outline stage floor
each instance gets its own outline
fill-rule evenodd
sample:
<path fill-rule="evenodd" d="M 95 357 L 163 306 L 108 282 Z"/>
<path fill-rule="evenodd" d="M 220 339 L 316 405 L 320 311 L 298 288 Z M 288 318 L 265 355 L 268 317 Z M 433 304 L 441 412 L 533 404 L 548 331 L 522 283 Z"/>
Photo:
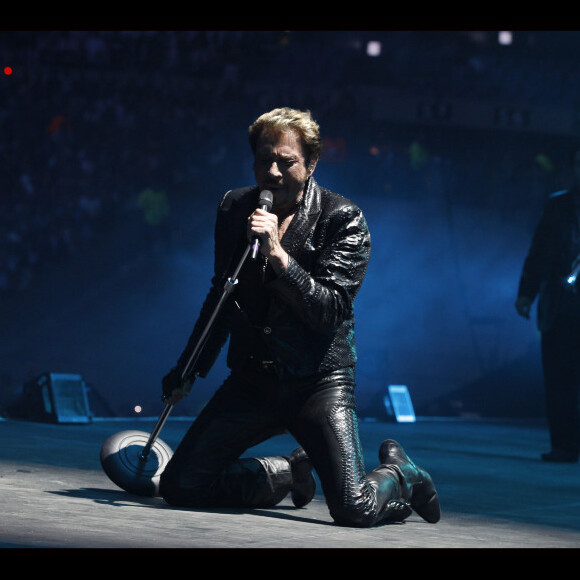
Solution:
<path fill-rule="evenodd" d="M 368 469 L 376 467 L 378 446 L 385 437 L 397 439 L 415 461 L 433 475 L 442 501 L 442 520 L 437 524 L 428 524 L 414 514 L 402 524 L 389 524 L 370 529 L 341 528 L 332 522 L 319 487 L 314 501 L 304 508 L 295 510 L 289 498 L 275 508 L 250 511 L 234 510 L 194 510 L 169 507 L 161 498 L 144 498 L 128 494 L 110 481 L 100 467 L 99 452 L 104 439 L 118 431 L 136 429 L 150 433 L 156 419 L 95 419 L 92 423 L 77 425 L 49 424 L 8 419 L 0 421 L 0 548 L 211 548 L 234 549 L 271 548 L 281 549 L 490 548 L 575 548 L 580 546 L 580 464 L 543 464 L 538 456 L 547 449 L 547 433 L 542 423 L 425 418 L 409 424 L 361 422 L 361 435 Z M 159 437 L 174 449 L 192 419 L 170 417 Z M 287 454 L 297 446 L 290 436 L 281 436 L 251 450 L 260 454 Z"/>

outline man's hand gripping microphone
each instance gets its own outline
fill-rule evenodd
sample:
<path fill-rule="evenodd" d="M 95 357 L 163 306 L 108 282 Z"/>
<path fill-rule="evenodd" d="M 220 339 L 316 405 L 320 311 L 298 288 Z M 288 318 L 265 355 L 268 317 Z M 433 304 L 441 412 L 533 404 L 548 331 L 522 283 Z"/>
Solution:
<path fill-rule="evenodd" d="M 261 209 L 268 212 L 271 210 L 273 203 L 273 195 L 271 191 L 267 190 L 263 190 L 260 195 L 258 206 Z M 258 236 L 254 236 L 252 241 L 251 252 L 251 259 L 256 260 L 259 253 L 260 247 L 260 240 Z"/>

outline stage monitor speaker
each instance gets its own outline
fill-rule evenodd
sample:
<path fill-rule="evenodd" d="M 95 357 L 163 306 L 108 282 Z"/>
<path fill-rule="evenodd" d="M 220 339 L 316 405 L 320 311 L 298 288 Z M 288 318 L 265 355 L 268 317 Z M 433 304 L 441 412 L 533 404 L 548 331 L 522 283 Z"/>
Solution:
<path fill-rule="evenodd" d="M 77 374 L 61 373 L 45 373 L 23 384 L 22 400 L 19 405 L 19 414 L 20 418 L 41 422 L 58 423 L 91 423 L 91 417 L 86 386 L 82 376 Z"/>
<path fill-rule="evenodd" d="M 388 416 L 394 416 L 397 422 L 415 422 L 416 418 L 412 402 L 407 386 L 403 385 L 389 385 L 386 393 L 384 397 L 384 403 Z"/>

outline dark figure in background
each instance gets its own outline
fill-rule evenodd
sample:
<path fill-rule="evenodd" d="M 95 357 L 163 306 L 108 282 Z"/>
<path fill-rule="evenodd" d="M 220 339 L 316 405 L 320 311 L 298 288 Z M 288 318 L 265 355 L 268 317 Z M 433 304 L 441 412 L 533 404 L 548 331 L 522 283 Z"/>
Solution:
<path fill-rule="evenodd" d="M 366 474 L 355 410 L 355 352 L 353 302 L 365 275 L 370 254 L 370 237 L 362 211 L 348 200 L 318 185 L 312 176 L 322 149 L 319 128 L 309 113 L 283 107 L 261 115 L 250 127 L 249 138 L 254 157 L 255 186 L 227 191 L 219 206 L 215 228 L 215 269 L 211 286 L 187 345 L 177 363 L 163 380 L 164 400 L 174 403 L 189 392 L 189 384 L 197 377 L 205 377 L 229 335 L 228 363 L 231 373 L 193 423 L 161 476 L 160 492 L 169 504 L 190 507 L 271 507 L 290 494 L 295 507 L 305 506 L 315 496 L 314 468 L 319 476 L 331 516 L 340 525 L 366 527 L 388 521 L 404 521 L 414 510 L 428 522 L 436 522 L 440 519 L 439 499 L 430 475 L 412 462 L 398 443 L 387 438 L 379 449 L 379 467 Z M 244 260 L 234 292 L 229 296 L 193 369 L 183 381 L 182 374 L 233 269 L 238 265 L 249 242 L 257 236 L 262 243 L 256 260 Z M 256 458 L 240 457 L 250 448 L 280 433 L 290 433 L 301 446 L 289 455 Z M 271 212 L 258 207 L 260 193 L 267 189 L 274 195 Z"/>
<path fill-rule="evenodd" d="M 537 324 L 541 334 L 541 350 L 546 399 L 546 410 L 552 450 L 541 455 L 544 461 L 559 462 L 578 462 L 580 450 L 580 416 L 578 406 L 578 397 L 580 386 L 580 286 L 571 275 L 580 261 L 580 146 L 573 153 L 574 183 L 571 188 L 556 192 L 549 196 L 539 223 L 534 233 L 529 251 L 523 266 L 516 302 L 516 310 L 522 317 L 529 318 L 531 306 L 537 296 Z"/>

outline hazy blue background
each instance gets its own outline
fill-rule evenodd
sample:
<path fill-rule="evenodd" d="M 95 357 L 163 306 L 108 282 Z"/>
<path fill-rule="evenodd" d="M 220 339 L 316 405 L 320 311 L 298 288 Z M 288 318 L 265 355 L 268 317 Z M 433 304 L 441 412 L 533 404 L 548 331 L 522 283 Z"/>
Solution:
<path fill-rule="evenodd" d="M 206 292 L 211 274 L 213 221 L 218 200 L 228 188 L 253 184 L 247 126 L 265 109 L 286 105 L 311 109 L 325 136 L 325 153 L 314 175 L 320 183 L 352 199 L 365 211 L 372 233 L 373 251 L 368 275 L 356 303 L 360 413 L 380 416 L 387 384 L 407 384 L 418 415 L 543 416 L 539 339 L 534 323 L 517 317 L 513 305 L 521 266 L 545 196 L 567 184 L 566 156 L 577 135 L 580 36 L 577 32 L 515 31 L 510 45 L 498 44 L 498 31 L 10 31 L 0 32 L 1 65 L 13 67 L 0 77 L 0 299 L 0 373 L 3 404 L 18 394 L 22 383 L 44 372 L 79 373 L 87 380 L 94 412 L 128 416 L 139 403 L 145 416 L 160 413 L 160 380 L 181 352 Z M 199 382 L 177 412 L 194 416 L 226 374 L 222 357 L 207 379 Z M 159 223 L 148 223 L 146 197 L 159 212 Z M 381 55 L 368 56 L 367 42 L 381 41 Z"/>

